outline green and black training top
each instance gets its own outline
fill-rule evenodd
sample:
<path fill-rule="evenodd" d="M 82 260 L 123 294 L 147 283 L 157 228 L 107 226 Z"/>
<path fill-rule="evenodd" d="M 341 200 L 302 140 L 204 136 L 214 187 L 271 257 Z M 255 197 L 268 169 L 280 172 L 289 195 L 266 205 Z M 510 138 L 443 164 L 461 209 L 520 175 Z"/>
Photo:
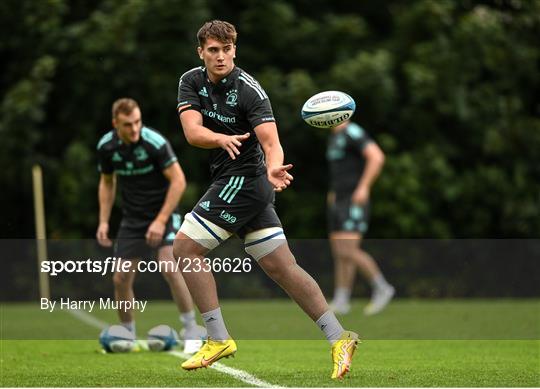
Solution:
<path fill-rule="evenodd" d="M 177 158 L 168 140 L 156 130 L 143 126 L 138 143 L 126 144 L 119 138 L 115 129 L 108 132 L 101 138 L 97 145 L 98 157 L 98 170 L 104 174 L 116 174 L 121 191 L 123 215 L 130 218 L 149 219 L 154 218 L 159 212 L 164 202 L 169 185 L 169 182 L 163 174 L 163 170 L 175 162 Z"/>

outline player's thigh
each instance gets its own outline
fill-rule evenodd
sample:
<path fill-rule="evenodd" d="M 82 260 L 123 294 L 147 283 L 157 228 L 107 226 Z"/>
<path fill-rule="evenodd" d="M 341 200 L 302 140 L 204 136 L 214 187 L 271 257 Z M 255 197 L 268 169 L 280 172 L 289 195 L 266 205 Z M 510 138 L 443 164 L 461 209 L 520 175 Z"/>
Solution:
<path fill-rule="evenodd" d="M 170 272 L 175 271 L 176 266 L 176 262 L 175 258 L 173 254 L 173 246 L 171 241 L 171 244 L 164 245 L 160 247 L 157 251 L 157 259 L 159 263 L 159 268 L 161 272 Z"/>
<path fill-rule="evenodd" d="M 330 240 L 330 244 L 332 251 L 333 255 L 338 259 L 342 257 L 350 256 L 350 253 L 355 250 L 359 250 L 360 245 L 362 238 L 361 232 L 351 231 L 334 231 L 336 232 L 331 232 L 329 236 Z"/>
<path fill-rule="evenodd" d="M 275 210 L 275 205 L 269 202 L 263 210 L 256 215 L 239 231 L 239 235 L 244 238 L 245 251 L 253 257 L 257 261 L 269 254 L 279 247 L 287 243 L 285 234 L 282 227 L 281 222 Z"/>
<path fill-rule="evenodd" d="M 166 262 L 173 261 L 173 263 L 175 259 L 173 253 L 173 244 L 174 240 L 169 244 L 163 245 L 158 248 L 157 253 L 157 260 L 160 262 Z"/>
<path fill-rule="evenodd" d="M 192 211 L 186 215 L 184 220 L 173 242 L 173 255 L 176 260 L 181 260 L 185 257 L 191 258 L 205 255 L 210 251 L 217 247 L 231 236 L 232 232 L 228 231 L 216 224 Z"/>
<path fill-rule="evenodd" d="M 211 240 L 207 239 L 191 238 L 192 234 L 188 235 L 183 232 L 184 224 L 181 230 L 177 234 L 173 246 L 173 256 L 175 261 L 181 261 L 186 258 L 194 258 L 196 257 L 201 258 L 206 256 L 206 254 L 212 250 L 205 245 Z"/>

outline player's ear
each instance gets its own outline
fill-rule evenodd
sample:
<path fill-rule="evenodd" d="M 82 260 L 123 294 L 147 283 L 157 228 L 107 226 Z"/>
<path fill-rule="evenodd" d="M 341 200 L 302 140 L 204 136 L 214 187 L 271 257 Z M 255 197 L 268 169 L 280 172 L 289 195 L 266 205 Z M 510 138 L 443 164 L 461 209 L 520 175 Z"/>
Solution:
<path fill-rule="evenodd" d="M 197 46 L 197 51 L 199 56 L 202 61 L 203 59 L 203 49 L 199 46 L 198 48 Z"/>

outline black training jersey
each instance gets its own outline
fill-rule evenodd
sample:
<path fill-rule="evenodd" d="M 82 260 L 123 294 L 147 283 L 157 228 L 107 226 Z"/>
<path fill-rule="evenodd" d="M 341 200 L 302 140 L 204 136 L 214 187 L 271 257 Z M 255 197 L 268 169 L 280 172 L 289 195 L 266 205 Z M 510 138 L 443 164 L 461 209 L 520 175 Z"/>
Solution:
<path fill-rule="evenodd" d="M 355 123 L 350 123 L 345 129 L 339 132 L 331 134 L 328 139 L 327 154 L 327 159 L 329 163 L 331 180 L 331 190 L 336 192 L 336 197 L 340 198 L 351 196 L 357 185 L 363 173 L 365 164 L 365 159 L 363 155 L 363 150 L 372 140 L 364 129 Z"/>
<path fill-rule="evenodd" d="M 229 135 L 240 135 L 250 131 L 250 136 L 239 149 L 240 153 L 236 160 L 232 160 L 227 152 L 220 148 L 211 150 L 210 161 L 210 172 L 213 180 L 225 175 L 254 176 L 266 173 L 263 151 L 253 130 L 256 126 L 262 123 L 275 121 L 269 99 L 264 90 L 254 78 L 236 66 L 231 73 L 216 84 L 212 83 L 208 78 L 205 67 L 197 67 L 187 72 L 181 76 L 178 89 L 178 113 L 191 109 L 199 111 L 203 117 L 203 125 L 213 131 Z"/>
<path fill-rule="evenodd" d="M 124 217 L 147 219 L 153 219 L 159 212 L 164 202 L 169 186 L 169 182 L 161 172 L 177 160 L 176 156 L 169 142 L 158 132 L 147 127 L 142 127 L 139 142 L 132 144 L 126 144 L 121 141 L 114 129 L 105 134 L 97 144 L 98 158 L 98 170 L 104 174 L 116 174 L 121 189 L 123 213 Z"/>

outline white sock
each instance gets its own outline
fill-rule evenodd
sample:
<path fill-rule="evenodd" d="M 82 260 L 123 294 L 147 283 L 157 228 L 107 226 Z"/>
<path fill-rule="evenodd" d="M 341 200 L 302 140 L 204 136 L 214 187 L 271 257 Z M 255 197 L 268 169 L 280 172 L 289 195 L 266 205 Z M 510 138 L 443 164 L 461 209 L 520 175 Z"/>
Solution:
<path fill-rule="evenodd" d="M 120 324 L 133 334 L 136 338 L 136 334 L 135 321 L 129 321 L 127 322 L 121 322 Z"/>
<path fill-rule="evenodd" d="M 220 341 L 224 341 L 230 338 L 230 336 L 227 330 L 221 313 L 221 309 L 219 307 L 211 311 L 207 312 L 201 314 L 202 318 L 207 329 L 208 336 L 213 340 Z"/>
<path fill-rule="evenodd" d="M 182 312 L 179 317 L 180 321 L 187 332 L 187 330 L 191 329 L 196 326 L 195 312 L 196 311 L 192 310 L 188 312 Z"/>
<path fill-rule="evenodd" d="M 380 273 L 374 277 L 371 281 L 371 286 L 372 284 L 373 289 L 380 290 L 384 289 L 390 286 L 384 277 L 382 273 Z"/>
<path fill-rule="evenodd" d="M 343 328 L 332 311 L 328 311 L 322 315 L 316 322 L 319 327 L 324 333 L 328 341 L 333 344 L 339 339 L 344 330 Z"/>
<path fill-rule="evenodd" d="M 343 287 L 337 287 L 336 289 L 335 287 L 333 302 L 338 305 L 344 305 L 349 304 L 350 301 L 351 291 L 349 288 Z"/>

